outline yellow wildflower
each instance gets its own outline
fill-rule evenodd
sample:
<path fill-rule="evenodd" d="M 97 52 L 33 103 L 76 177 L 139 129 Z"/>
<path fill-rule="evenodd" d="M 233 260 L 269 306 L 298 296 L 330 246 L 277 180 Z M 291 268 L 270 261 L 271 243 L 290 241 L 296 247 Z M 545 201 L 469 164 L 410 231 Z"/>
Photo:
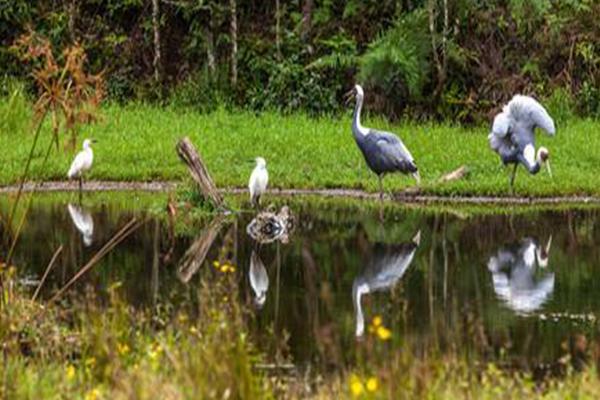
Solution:
<path fill-rule="evenodd" d="M 219 264 L 220 265 L 218 261 L 216 259 L 214 262 L 213 260 L 213 265 L 215 268 L 219 268 Z"/>
<path fill-rule="evenodd" d="M 149 351 L 148 354 L 151 360 L 156 360 L 160 354 L 162 350 L 161 346 L 158 344 L 156 343 L 151 346 Z"/>
<path fill-rule="evenodd" d="M 72 380 L 75 376 L 75 369 L 73 365 L 69 364 L 66 369 L 65 373 L 67 380 Z"/>
<path fill-rule="evenodd" d="M 84 400 L 97 400 L 100 396 L 100 391 L 98 388 L 94 388 L 86 393 L 84 398 L 86 399 Z"/>
<path fill-rule="evenodd" d="M 372 323 L 373 326 L 377 327 L 382 325 L 382 317 L 378 315 L 373 318 Z"/>
<path fill-rule="evenodd" d="M 125 343 L 124 344 L 118 343 L 117 346 L 117 350 L 120 355 L 126 355 L 130 350 L 129 346 Z"/>
<path fill-rule="evenodd" d="M 357 397 L 361 395 L 364 391 L 364 387 L 362 382 L 361 381 L 356 375 L 352 375 L 350 378 L 350 389 L 353 396 Z"/>
<path fill-rule="evenodd" d="M 381 340 L 387 340 L 391 338 L 391 331 L 388 329 L 382 326 L 379 326 L 376 331 L 376 332 L 378 336 Z"/>
<path fill-rule="evenodd" d="M 369 392 L 376 392 L 378 388 L 379 383 L 376 377 L 372 377 L 367 380 L 366 387 Z"/>

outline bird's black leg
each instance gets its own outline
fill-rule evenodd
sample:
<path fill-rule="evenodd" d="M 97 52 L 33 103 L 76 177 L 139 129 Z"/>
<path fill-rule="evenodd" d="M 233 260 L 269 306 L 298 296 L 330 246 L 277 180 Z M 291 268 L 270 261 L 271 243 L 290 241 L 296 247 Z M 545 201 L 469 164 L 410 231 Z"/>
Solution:
<path fill-rule="evenodd" d="M 383 181 L 382 175 L 378 175 L 379 184 L 380 198 L 381 202 L 383 199 L 384 194 L 383 185 Z"/>
<path fill-rule="evenodd" d="M 510 188 L 511 194 L 514 194 L 514 183 L 516 175 L 518 164 L 519 163 L 515 163 L 514 166 L 512 174 L 510 180 Z"/>
<path fill-rule="evenodd" d="M 81 207 L 82 200 L 82 196 L 83 178 L 81 174 L 79 177 L 79 201 Z"/>

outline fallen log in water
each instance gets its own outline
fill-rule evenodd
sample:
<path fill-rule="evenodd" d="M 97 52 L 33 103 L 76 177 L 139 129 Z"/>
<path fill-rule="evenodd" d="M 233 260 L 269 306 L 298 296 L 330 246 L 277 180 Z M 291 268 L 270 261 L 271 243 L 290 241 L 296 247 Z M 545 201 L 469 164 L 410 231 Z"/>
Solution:
<path fill-rule="evenodd" d="M 205 198 L 209 200 L 218 208 L 223 207 L 223 198 L 219 193 L 200 155 L 188 137 L 184 137 L 177 143 L 176 148 L 177 153 L 182 161 L 186 164 L 192 177 L 197 184 L 200 191 Z"/>

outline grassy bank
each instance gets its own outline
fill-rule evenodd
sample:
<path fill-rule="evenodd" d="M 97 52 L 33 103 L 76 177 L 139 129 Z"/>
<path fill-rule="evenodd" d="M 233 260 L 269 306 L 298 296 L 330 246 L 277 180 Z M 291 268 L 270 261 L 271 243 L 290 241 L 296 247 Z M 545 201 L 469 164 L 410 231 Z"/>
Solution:
<path fill-rule="evenodd" d="M 298 188 L 363 188 L 375 192 L 378 180 L 368 170 L 350 132 L 350 117 L 312 119 L 302 115 L 285 116 L 267 113 L 258 116 L 247 112 L 233 113 L 221 110 L 208 114 L 143 105 L 111 106 L 103 108 L 101 122 L 84 129 L 79 138 L 93 137 L 98 140 L 95 148 L 95 163 L 90 178 L 110 180 L 179 180 L 188 177 L 173 148 L 178 138 L 188 135 L 199 148 L 219 186 L 245 186 L 253 165 L 250 160 L 258 155 L 267 158 L 271 187 Z M 486 127 L 470 129 L 446 125 L 390 125 L 384 121 L 366 118 L 365 125 L 390 130 L 400 135 L 413 154 L 420 168 L 424 190 L 429 193 L 474 195 L 478 194 L 499 195 L 508 193 L 508 170 L 502 167 L 498 157 L 488 149 Z M 559 126 L 556 138 L 540 137 L 539 143 L 549 147 L 554 175 L 553 179 L 544 171 L 531 178 L 520 168 L 516 183 L 517 193 L 524 195 L 543 195 L 600 194 L 600 176 L 595 169 L 599 160 L 596 149 L 600 147 L 600 122 L 589 120 L 574 120 Z M 0 171 L 0 185 L 18 182 L 33 139 L 32 134 L 25 132 L 28 124 L 13 124 L 24 129 L 1 132 L 0 146 L 4 149 Z M 63 180 L 74 153 L 62 149 L 52 153 L 47 166 L 42 169 L 41 162 L 50 139 L 49 126 L 46 126 L 32 165 L 32 174 L 36 179 Z M 439 176 L 465 164 L 470 170 L 469 177 L 460 181 L 443 184 L 436 183 Z M 386 190 L 398 190 L 415 184 L 412 178 L 401 176 L 391 176 L 385 179 Z"/>

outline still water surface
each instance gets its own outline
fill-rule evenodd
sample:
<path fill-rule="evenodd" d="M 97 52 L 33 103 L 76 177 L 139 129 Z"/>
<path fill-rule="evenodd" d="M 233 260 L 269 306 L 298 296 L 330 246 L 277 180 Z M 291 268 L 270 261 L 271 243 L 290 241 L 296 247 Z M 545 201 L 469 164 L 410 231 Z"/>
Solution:
<path fill-rule="evenodd" d="M 373 320 L 377 315 L 391 334 L 390 346 L 409 348 L 417 355 L 433 351 L 475 354 L 513 367 L 531 369 L 554 362 L 573 350 L 574 344 L 594 340 L 600 308 L 600 209 L 520 212 L 509 215 L 467 216 L 460 211 L 441 213 L 419 209 L 388 210 L 382 223 L 377 212 L 357 212 L 358 208 L 330 205 L 324 207 L 301 201 L 290 207 L 294 222 L 287 234 L 268 218 L 251 223 L 255 215 L 248 213 L 210 220 L 179 222 L 175 231 L 166 217 L 155 219 L 142 210 L 126 210 L 108 202 L 89 207 L 55 201 L 34 203 L 17 248 L 14 263 L 19 266 L 22 284 L 35 287 L 55 249 L 62 244 L 65 249 L 44 285 L 41 298 L 49 298 L 134 215 L 147 221 L 104 258 L 72 290 L 92 288 L 100 292 L 120 281 L 126 300 L 136 307 L 155 307 L 167 303 L 174 307 L 194 299 L 201 283 L 211 284 L 222 272 L 214 266 L 214 262 L 235 267 L 232 273 L 241 290 L 240 300 L 249 311 L 248 318 L 255 343 L 271 362 L 286 361 L 301 366 L 313 365 L 328 369 L 343 368 L 373 330 Z M 264 233 L 255 241 L 249 234 Z"/>

